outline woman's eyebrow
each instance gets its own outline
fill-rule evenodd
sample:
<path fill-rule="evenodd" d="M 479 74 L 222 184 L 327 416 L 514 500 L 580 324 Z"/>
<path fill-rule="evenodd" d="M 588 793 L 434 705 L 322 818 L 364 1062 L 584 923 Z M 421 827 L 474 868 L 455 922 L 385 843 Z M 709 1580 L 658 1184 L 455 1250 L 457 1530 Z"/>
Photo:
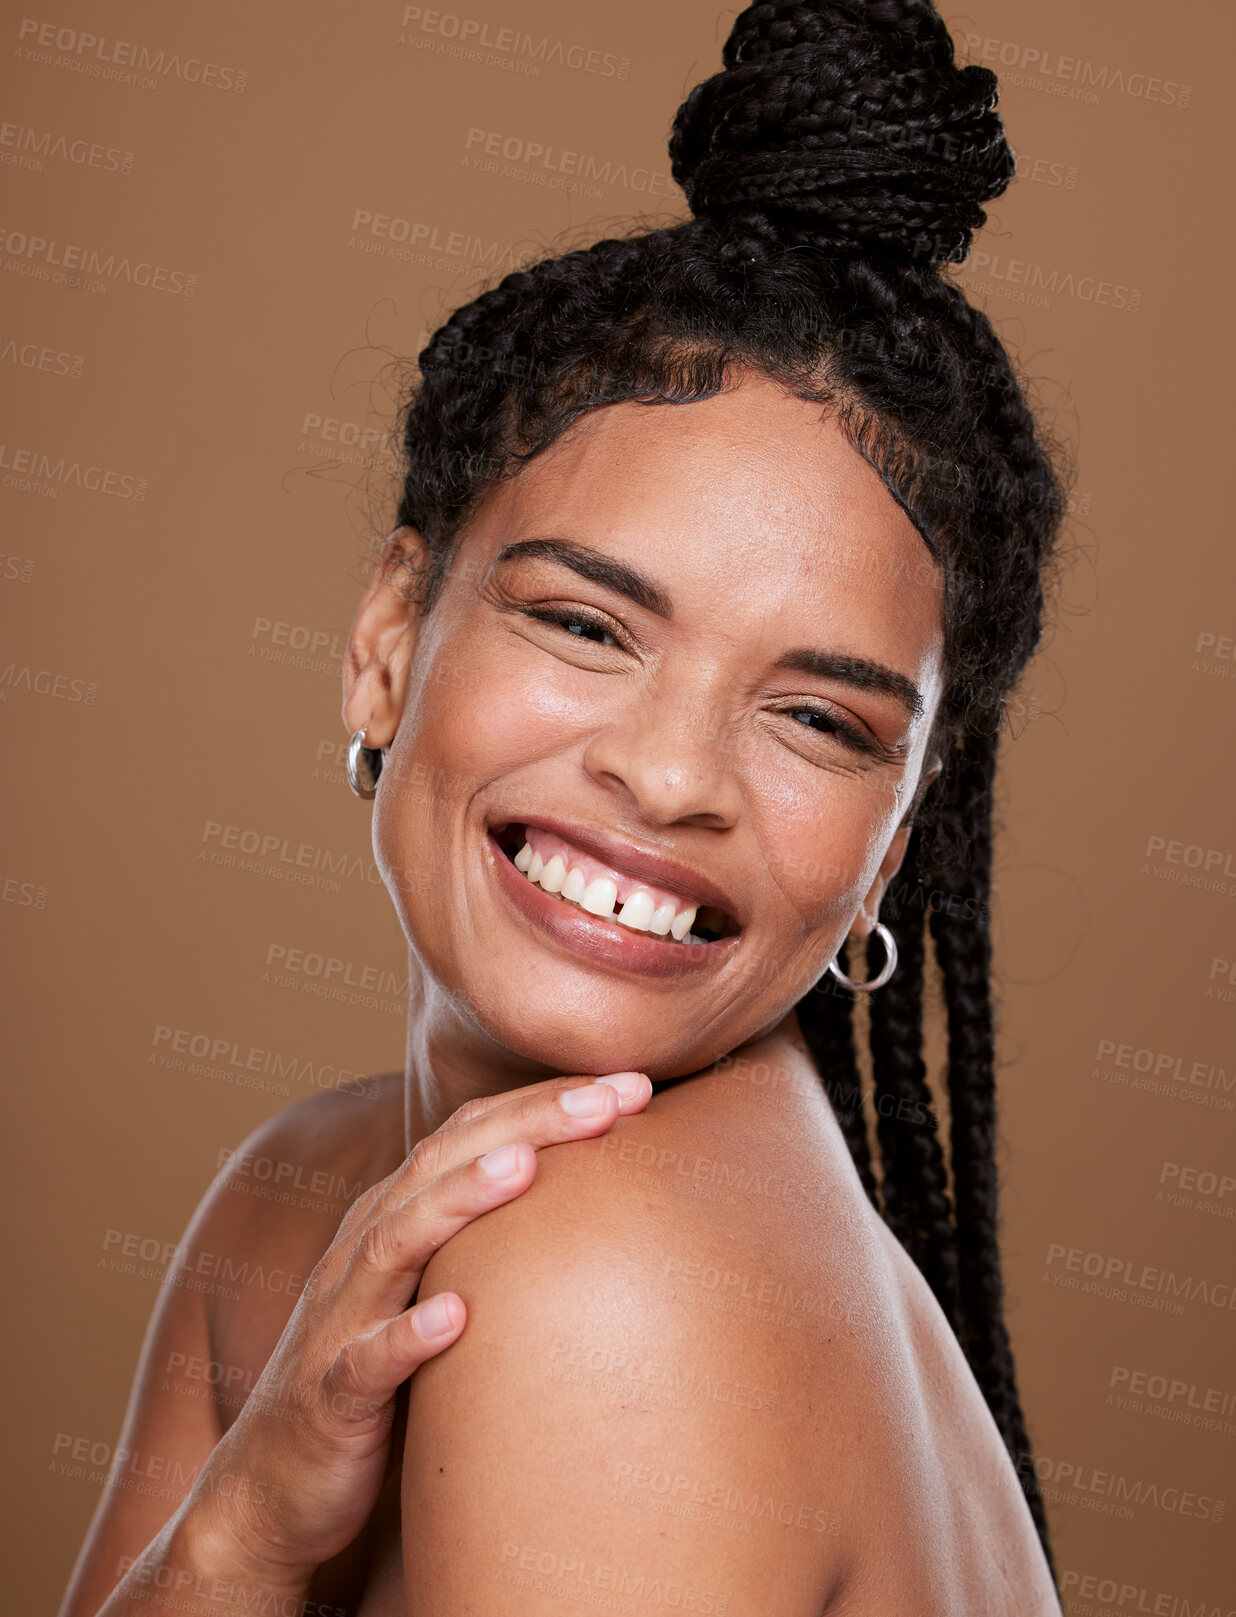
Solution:
<path fill-rule="evenodd" d="M 517 558 L 541 558 L 560 563 L 584 578 L 621 594 L 659 617 L 673 619 L 673 607 L 668 593 L 641 572 L 600 552 L 567 540 L 555 538 L 542 538 L 511 543 L 501 551 L 493 564 L 495 568 L 505 562 Z"/>
<path fill-rule="evenodd" d="M 596 550 L 565 539 L 543 538 L 517 542 L 504 547 L 493 564 L 495 568 L 508 560 L 527 557 L 547 559 L 568 567 L 581 577 L 611 589 L 666 620 L 673 617 L 672 602 L 667 592 L 638 570 Z M 919 688 L 906 676 L 878 662 L 858 656 L 801 648 L 787 652 L 774 663 L 775 668 L 805 673 L 820 678 L 839 680 L 860 689 L 880 691 L 893 697 L 916 719 L 923 714 L 925 703 Z"/>
<path fill-rule="evenodd" d="M 864 690 L 875 690 L 892 696 L 916 719 L 921 717 L 925 706 L 922 693 L 908 677 L 878 662 L 858 656 L 826 652 L 809 648 L 799 648 L 787 652 L 776 661 L 774 667 L 803 673 L 825 679 L 835 679 Z"/>

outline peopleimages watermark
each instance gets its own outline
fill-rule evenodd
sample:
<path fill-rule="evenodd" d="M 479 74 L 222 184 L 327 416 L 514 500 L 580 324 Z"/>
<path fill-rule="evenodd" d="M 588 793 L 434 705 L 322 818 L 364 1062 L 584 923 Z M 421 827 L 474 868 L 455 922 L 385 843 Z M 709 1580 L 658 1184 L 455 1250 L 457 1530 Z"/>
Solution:
<path fill-rule="evenodd" d="M 371 1097 L 378 1093 L 379 1079 L 359 1072 L 297 1056 L 287 1056 L 262 1047 L 242 1045 L 240 1041 L 195 1030 L 155 1024 L 148 1061 L 173 1070 L 215 1078 L 222 1078 L 239 1086 L 265 1090 L 287 1097 L 291 1094 L 290 1084 L 308 1084 L 311 1088 L 346 1091 Z"/>
<path fill-rule="evenodd" d="M 1200 630 L 1197 637 L 1191 669 L 1230 679 L 1236 679 L 1236 636 L 1219 634 L 1215 631 Z"/>
<path fill-rule="evenodd" d="M 136 41 L 116 39 L 52 22 L 26 17 L 18 23 L 18 59 L 68 68 L 88 76 L 155 89 L 163 79 L 171 78 L 186 83 L 241 94 L 247 87 L 248 71 L 187 54 L 157 50 Z"/>
<path fill-rule="evenodd" d="M 1107 1038 L 1099 1038 L 1094 1060 L 1099 1063 L 1112 1063 L 1092 1066 L 1090 1076 L 1114 1086 L 1172 1098 L 1186 1103 L 1229 1112 L 1236 1111 L 1236 1102 L 1230 1092 L 1236 1083 L 1236 1076 L 1218 1064 L 1195 1060 L 1191 1063 L 1176 1053 L 1159 1051 Z"/>
<path fill-rule="evenodd" d="M 303 420 L 297 453 L 320 459 L 365 467 L 374 467 L 395 448 L 393 434 L 385 428 L 307 411 Z"/>
<path fill-rule="evenodd" d="M 491 26 L 490 21 L 417 5 L 407 5 L 402 10 L 400 43 L 413 44 L 482 65 L 513 68 L 529 76 L 539 76 L 542 66 L 559 66 L 598 77 L 626 80 L 630 74 L 631 60 L 616 53 L 544 35 L 538 37 L 515 28 Z"/>
<path fill-rule="evenodd" d="M 113 282 L 124 282 L 139 288 L 187 298 L 197 295 L 198 275 L 153 262 L 146 258 L 48 238 L 40 234 L 0 227 L 0 252 L 5 270 L 49 283 L 97 293 L 106 292 Z"/>
<path fill-rule="evenodd" d="M 44 344 L 9 337 L 0 339 L 0 363 L 12 364 L 24 369 L 71 379 L 80 379 L 85 369 L 85 360 L 82 356 Z"/>
<path fill-rule="evenodd" d="M 1183 1302 L 1199 1301 L 1217 1309 L 1236 1310 L 1236 1285 L 1229 1280 L 1218 1281 L 1190 1274 L 1181 1277 L 1171 1270 L 1145 1264 L 1121 1255 L 1110 1255 L 1050 1242 L 1046 1255 L 1047 1272 L 1044 1276 L 1073 1289 L 1178 1314 L 1183 1313 Z"/>
<path fill-rule="evenodd" d="M 540 255 L 542 249 L 529 245 L 518 248 L 513 244 L 476 237 L 467 232 L 446 228 L 438 224 L 363 208 L 353 209 L 348 247 L 460 276 L 474 270 L 486 274 L 522 268 Z"/>
<path fill-rule="evenodd" d="M 296 1298 L 303 1291 L 307 1278 L 291 1271 L 196 1248 L 180 1243 L 112 1228 L 105 1230 L 97 1266 L 127 1276 L 238 1300 L 243 1288 L 270 1291 Z"/>
<path fill-rule="evenodd" d="M 1142 291 L 1115 280 L 1056 266 L 1049 267 L 1017 258 L 1009 258 L 984 250 L 970 254 L 963 276 L 969 289 L 1046 308 L 1057 295 L 1070 297 L 1081 302 L 1134 313 L 1141 307 Z"/>
<path fill-rule="evenodd" d="M 0 702 L 7 701 L 10 690 L 23 690 L 69 702 L 93 706 L 98 699 L 99 682 L 72 677 L 66 673 L 34 668 L 30 665 L 19 666 L 14 663 L 0 671 Z"/>
<path fill-rule="evenodd" d="M 1090 1613 L 1095 1607 L 1078 1605 L 1076 1597 L 1098 1603 L 1100 1612 L 1131 1613 L 1136 1617 L 1236 1617 L 1236 1609 L 1199 1595 L 1194 1598 L 1156 1590 L 1151 1587 L 1097 1574 L 1065 1569 L 1060 1578 L 1060 1591 L 1069 1602 L 1070 1613 Z"/>
<path fill-rule="evenodd" d="M 34 492 L 56 497 L 60 488 L 73 488 L 141 503 L 146 499 L 149 489 L 149 478 L 83 462 L 65 455 L 0 443 L 0 473 L 4 474 L 2 484 L 22 492 Z"/>
<path fill-rule="evenodd" d="M 656 197 L 676 196 L 677 189 L 668 173 L 609 159 L 603 161 L 591 154 L 501 132 L 471 126 L 465 136 L 463 165 L 473 170 L 524 179 L 555 189 L 582 190 L 599 200 L 606 188 L 621 188 Z"/>
<path fill-rule="evenodd" d="M 1143 1478 L 1132 1478 L 1078 1461 L 1059 1459 L 1023 1452 L 1015 1457 L 1015 1469 L 1023 1484 L 1033 1475 L 1046 1499 L 1131 1519 L 1136 1507 L 1144 1506 L 1202 1521 L 1220 1523 L 1225 1516 L 1226 1500 L 1174 1485 L 1166 1485 Z"/>
<path fill-rule="evenodd" d="M 1108 90 L 1131 97 L 1182 109 L 1188 106 L 1193 88 L 1177 81 L 1092 62 L 1046 49 L 967 32 L 961 40 L 970 62 L 1000 68 L 1001 85 L 1012 84 L 1098 105 L 1102 92 Z"/>
<path fill-rule="evenodd" d="M 204 822 L 202 843 L 218 843 L 211 851 L 210 863 L 226 865 L 264 875 L 280 874 L 278 879 L 295 880 L 295 871 L 305 871 L 333 878 L 359 879 L 374 885 L 382 885 L 382 875 L 375 861 L 353 853 L 339 852 L 307 843 L 293 844 L 290 839 L 275 832 L 266 832 L 211 820 Z M 234 853 L 250 856 L 248 862 L 236 861 Z M 202 848 L 198 859 L 205 859 L 207 849 Z M 341 890 L 336 882 L 331 891 Z"/>
<path fill-rule="evenodd" d="M 94 141 L 6 121 L 0 124 L 0 162 L 41 172 L 46 159 L 53 158 L 81 167 L 127 175 L 132 173 L 135 157 L 133 152 Z"/>
<path fill-rule="evenodd" d="M 1212 1425 L 1217 1429 L 1225 1423 L 1233 1430 L 1227 1418 L 1236 1415 L 1236 1392 L 1201 1385 L 1183 1378 L 1114 1364 L 1109 1375 L 1107 1404 L 1113 1403 L 1114 1398 L 1125 1397 L 1146 1401 L 1146 1405 L 1164 1405 L 1173 1412 L 1174 1417 L 1187 1424 Z"/>

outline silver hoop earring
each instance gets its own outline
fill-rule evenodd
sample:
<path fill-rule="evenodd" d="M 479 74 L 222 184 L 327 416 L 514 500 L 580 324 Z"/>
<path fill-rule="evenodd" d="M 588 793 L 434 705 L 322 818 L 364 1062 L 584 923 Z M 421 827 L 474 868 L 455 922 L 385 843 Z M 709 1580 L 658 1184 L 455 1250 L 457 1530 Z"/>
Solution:
<path fill-rule="evenodd" d="M 346 770 L 348 783 L 354 794 L 363 799 L 375 798 L 377 786 L 388 752 L 388 748 L 374 749 L 364 746 L 367 730 L 361 729 L 351 735 L 348 748 Z"/>
<path fill-rule="evenodd" d="M 885 948 L 887 957 L 884 966 L 878 975 L 862 983 L 852 981 L 838 968 L 835 956 L 827 968 L 841 985 L 854 992 L 870 992 L 883 986 L 891 977 L 897 965 L 897 948 L 895 939 L 889 928 L 884 923 L 876 922 L 874 928 L 875 933 L 879 936 Z"/>

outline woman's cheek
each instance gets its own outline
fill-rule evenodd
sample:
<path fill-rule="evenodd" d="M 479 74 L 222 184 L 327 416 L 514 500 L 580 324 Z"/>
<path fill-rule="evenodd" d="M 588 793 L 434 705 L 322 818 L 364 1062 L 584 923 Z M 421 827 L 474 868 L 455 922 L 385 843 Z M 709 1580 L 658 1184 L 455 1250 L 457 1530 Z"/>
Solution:
<path fill-rule="evenodd" d="M 432 748 L 437 765 L 456 775 L 473 778 L 479 786 L 539 758 L 561 750 L 577 733 L 585 732 L 603 717 L 600 680 L 519 642 L 503 648 L 504 655 L 472 663 L 462 685 L 449 686 L 436 678 L 427 680 L 416 725 L 416 752 Z"/>
<path fill-rule="evenodd" d="M 807 931 L 830 924 L 843 912 L 861 876 L 867 843 L 854 780 L 822 769 L 808 768 L 792 758 L 775 768 L 757 767 L 750 773 L 748 800 L 756 805 L 759 840 L 768 877 Z"/>

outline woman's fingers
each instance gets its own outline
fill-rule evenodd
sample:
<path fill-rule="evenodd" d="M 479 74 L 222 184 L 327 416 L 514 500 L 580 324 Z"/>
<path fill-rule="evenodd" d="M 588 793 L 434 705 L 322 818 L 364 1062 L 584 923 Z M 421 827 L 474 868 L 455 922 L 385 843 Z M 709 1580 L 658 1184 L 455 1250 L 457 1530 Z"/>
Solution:
<path fill-rule="evenodd" d="M 535 1176 L 536 1152 L 528 1142 L 512 1142 L 451 1170 L 376 1216 L 357 1237 L 351 1257 L 335 1289 L 344 1330 L 365 1333 L 375 1321 L 404 1310 L 430 1257 L 455 1233 L 484 1213 L 522 1194 Z"/>
<path fill-rule="evenodd" d="M 630 1100 L 645 1087 L 639 1083 L 646 1075 L 631 1070 L 605 1075 L 556 1077 L 517 1089 L 475 1098 L 457 1109 L 442 1126 L 442 1130 L 450 1130 L 470 1123 L 494 1109 L 518 1102 L 552 1090 L 596 1082 L 604 1082 L 617 1089 L 624 1102 L 623 1111 L 630 1109 Z"/>
<path fill-rule="evenodd" d="M 457 1340 L 466 1322 L 466 1307 L 456 1293 L 440 1293 L 397 1315 L 369 1334 L 346 1343 L 323 1381 L 323 1395 L 328 1409 L 340 1420 L 365 1422 L 386 1405 L 401 1383 L 421 1365 Z"/>
<path fill-rule="evenodd" d="M 652 1094 L 651 1082 L 641 1073 L 622 1073 L 595 1080 L 569 1079 L 531 1087 L 493 1105 L 472 1102 L 457 1112 L 438 1130 L 420 1142 L 407 1160 L 385 1183 L 389 1199 L 400 1200 L 440 1174 L 505 1144 L 524 1141 L 536 1148 L 573 1139 L 588 1138 L 607 1130 L 618 1116 L 642 1109 Z"/>
<path fill-rule="evenodd" d="M 420 1143 L 402 1167 L 354 1204 L 310 1289 L 325 1289 L 337 1313 L 336 1340 L 366 1339 L 405 1311 L 431 1255 L 469 1222 L 523 1193 L 536 1174 L 536 1151 L 543 1146 L 602 1135 L 622 1113 L 642 1109 L 653 1091 L 646 1074 L 613 1074 L 602 1080 L 553 1080 L 524 1089 L 491 1104 L 471 1103 Z"/>

